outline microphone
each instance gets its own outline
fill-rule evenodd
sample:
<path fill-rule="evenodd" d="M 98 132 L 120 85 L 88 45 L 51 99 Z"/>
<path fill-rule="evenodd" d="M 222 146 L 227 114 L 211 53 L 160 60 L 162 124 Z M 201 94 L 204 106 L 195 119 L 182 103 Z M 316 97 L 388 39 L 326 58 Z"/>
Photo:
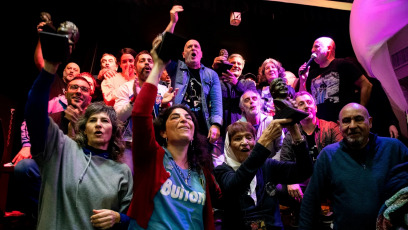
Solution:
<path fill-rule="evenodd" d="M 308 67 L 317 56 L 315 53 L 312 53 L 310 59 L 307 61 L 305 69 L 299 72 L 300 75 L 302 75 L 306 72 Z"/>

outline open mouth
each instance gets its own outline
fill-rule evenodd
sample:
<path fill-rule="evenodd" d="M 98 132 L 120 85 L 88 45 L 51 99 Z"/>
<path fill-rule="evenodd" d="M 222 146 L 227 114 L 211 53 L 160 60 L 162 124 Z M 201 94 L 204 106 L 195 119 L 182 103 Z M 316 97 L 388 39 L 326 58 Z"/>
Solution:
<path fill-rule="evenodd" d="M 248 148 L 245 148 L 241 149 L 241 152 L 249 152 L 251 150 Z"/>
<path fill-rule="evenodd" d="M 192 52 L 191 55 L 192 57 L 196 57 L 198 55 L 194 52 Z"/>
<path fill-rule="evenodd" d="M 102 131 L 97 131 L 93 134 L 95 134 L 95 136 L 101 136 L 103 134 Z"/>

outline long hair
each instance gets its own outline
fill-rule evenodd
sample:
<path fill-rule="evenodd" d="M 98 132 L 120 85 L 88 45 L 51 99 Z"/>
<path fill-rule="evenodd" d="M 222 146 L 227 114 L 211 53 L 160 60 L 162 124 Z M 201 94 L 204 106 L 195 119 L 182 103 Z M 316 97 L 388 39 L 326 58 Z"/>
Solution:
<path fill-rule="evenodd" d="M 177 104 L 170 107 L 162 111 L 161 112 L 154 122 L 154 126 L 156 141 L 162 146 L 167 146 L 167 142 L 160 134 L 161 132 L 166 130 L 166 122 L 173 110 L 177 108 L 180 108 L 186 111 L 192 118 L 194 125 L 194 134 L 193 139 L 191 143 L 188 148 L 187 159 L 190 165 L 192 170 L 199 172 L 200 169 L 205 168 L 212 170 L 213 165 L 211 156 L 208 151 L 208 147 L 206 137 L 202 136 L 198 132 L 199 127 L 198 122 L 193 112 L 186 106 L 181 104 Z"/>
<path fill-rule="evenodd" d="M 269 58 L 265 60 L 259 68 L 258 71 L 258 83 L 260 87 L 266 86 L 270 85 L 269 84 L 265 75 L 265 68 L 268 63 L 272 63 L 277 67 L 278 71 L 278 77 L 281 78 L 285 79 L 285 83 L 286 82 L 285 75 L 285 70 L 280 62 L 274 59 L 270 58 Z"/>
<path fill-rule="evenodd" d="M 75 139 L 79 146 L 84 147 L 88 144 L 88 140 L 85 134 L 86 125 L 90 117 L 95 114 L 103 113 L 107 114 L 112 124 L 112 135 L 108 147 L 107 151 L 109 152 L 111 159 L 116 161 L 120 161 L 123 155 L 125 147 L 124 143 L 122 140 L 122 135 L 124 127 L 123 123 L 118 119 L 115 111 L 112 106 L 108 106 L 103 102 L 96 102 L 90 104 L 87 108 L 83 116 L 80 117 L 77 123 L 76 129 L 78 130 Z"/>

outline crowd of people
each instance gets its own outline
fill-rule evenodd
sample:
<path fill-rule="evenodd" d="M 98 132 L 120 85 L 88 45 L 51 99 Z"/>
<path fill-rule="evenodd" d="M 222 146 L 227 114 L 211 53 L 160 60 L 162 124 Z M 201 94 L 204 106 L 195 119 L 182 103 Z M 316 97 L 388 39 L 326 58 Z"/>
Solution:
<path fill-rule="evenodd" d="M 239 53 L 227 55 L 224 49 L 209 68 L 200 63 L 203 55 L 199 40 L 191 39 L 186 42 L 180 60 L 162 60 L 157 49 L 163 41 L 163 33 L 173 33 L 183 7 L 176 4 L 170 11 L 170 21 L 162 34 L 158 35 L 152 43 L 152 48 L 138 52 L 128 47 L 121 49 L 118 56 L 108 53 L 103 54 L 100 60 L 100 71 L 96 76 L 84 71 L 74 62 L 62 63 L 47 60 L 42 54 L 40 41 L 35 51 L 35 62 L 40 72 L 28 95 L 24 121 L 21 125 L 22 147 L 13 160 L 23 211 L 35 217 L 37 229 L 284 229 L 280 208 L 285 205 L 292 211 L 292 227 L 300 229 L 389 229 L 393 227 L 408 227 L 406 198 L 401 198 L 407 189 L 408 181 L 394 176 L 407 174 L 408 149 L 398 138 L 400 134 L 399 125 L 380 83 L 365 73 L 354 59 L 335 57 L 336 43 L 329 37 L 316 38 L 311 50 L 318 66 L 312 68 L 306 63 L 299 67 L 298 77 L 284 69 L 283 64 L 274 58 L 267 58 L 260 66 L 257 74 L 243 74 L 246 59 Z M 273 119 L 279 111 L 275 108 L 276 96 L 273 92 L 277 87 L 288 97 L 284 99 L 287 106 L 304 112 L 307 116 L 298 122 L 292 117 Z M 72 23 L 64 23 L 70 33 L 71 52 L 75 52 L 75 43 L 79 38 L 78 28 Z M 391 200 L 400 199 L 403 205 L 387 209 Z M 233 67 L 227 70 L 222 68 L 226 63 Z M 42 32 L 44 22 L 37 27 Z M 58 73 L 62 67 L 62 78 Z"/>

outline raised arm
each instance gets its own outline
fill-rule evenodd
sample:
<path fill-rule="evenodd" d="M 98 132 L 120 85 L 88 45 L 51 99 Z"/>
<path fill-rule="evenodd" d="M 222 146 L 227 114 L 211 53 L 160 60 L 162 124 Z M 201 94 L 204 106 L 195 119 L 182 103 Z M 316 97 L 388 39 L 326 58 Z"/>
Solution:
<path fill-rule="evenodd" d="M 31 152 L 33 156 L 38 153 L 43 152 L 45 147 L 45 142 L 47 134 L 47 128 L 49 123 L 48 110 L 48 102 L 50 90 L 50 87 L 53 81 L 59 65 L 59 63 L 51 63 L 45 60 L 44 63 L 44 67 L 35 81 L 29 93 L 26 105 L 25 112 L 25 117 L 27 125 L 28 132 L 30 133 L 31 148 Z"/>
<path fill-rule="evenodd" d="M 174 5 L 170 11 L 170 21 L 164 32 L 166 32 L 173 33 L 176 25 L 178 21 L 178 13 L 183 11 L 184 10 L 182 6 L 178 5 Z"/>
<path fill-rule="evenodd" d="M 160 76 L 165 67 L 165 65 L 162 60 L 158 58 L 157 54 L 153 48 L 152 55 L 155 63 L 151 72 L 142 87 L 141 91 L 136 97 L 132 112 L 133 129 L 132 127 L 133 135 L 132 146 L 133 154 L 133 160 L 135 169 L 139 167 L 144 168 L 156 157 L 154 153 L 159 146 L 158 145 L 155 138 L 155 133 L 153 127 L 153 120 L 152 111 L 157 95 L 157 85 L 158 85 Z M 157 44 L 161 41 L 156 39 L 152 46 L 157 48 Z"/>
<path fill-rule="evenodd" d="M 271 122 L 267 128 L 262 134 L 257 143 L 254 147 L 251 153 L 247 159 L 243 162 L 236 172 L 230 171 L 224 171 L 226 167 L 219 166 L 215 169 L 215 173 L 216 179 L 220 185 L 221 189 L 227 193 L 230 192 L 238 192 L 246 189 L 249 184 L 256 174 L 258 170 L 264 163 L 270 154 L 270 150 L 266 148 L 271 142 L 280 137 L 282 130 L 281 123 L 286 123 L 289 121 L 286 119 L 276 119 Z"/>

